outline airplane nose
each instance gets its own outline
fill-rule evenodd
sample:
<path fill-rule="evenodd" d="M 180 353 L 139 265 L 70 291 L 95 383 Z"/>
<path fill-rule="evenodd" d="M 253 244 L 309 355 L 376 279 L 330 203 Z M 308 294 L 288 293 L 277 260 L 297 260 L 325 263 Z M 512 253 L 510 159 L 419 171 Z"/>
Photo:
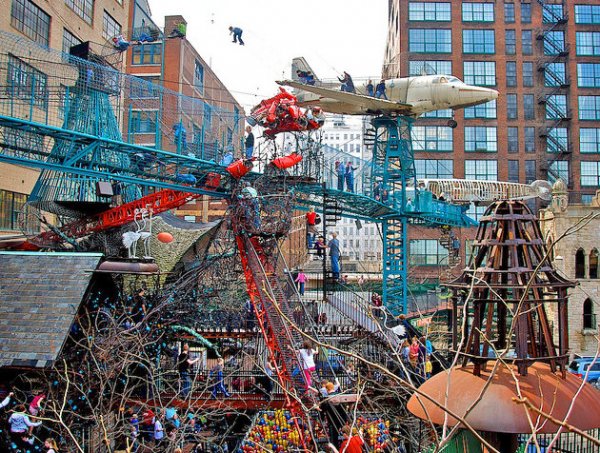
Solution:
<path fill-rule="evenodd" d="M 499 94 L 496 90 L 481 87 L 473 86 L 469 86 L 460 88 L 459 93 L 460 98 L 462 103 L 471 104 L 477 104 L 491 101 L 497 99 Z"/>

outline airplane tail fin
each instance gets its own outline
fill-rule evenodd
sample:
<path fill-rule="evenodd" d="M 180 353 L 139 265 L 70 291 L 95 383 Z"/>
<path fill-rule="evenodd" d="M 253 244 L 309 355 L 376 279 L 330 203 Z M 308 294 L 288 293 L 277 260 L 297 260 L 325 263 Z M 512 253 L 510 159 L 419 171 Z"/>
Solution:
<path fill-rule="evenodd" d="M 297 57 L 292 60 L 291 71 L 291 76 L 292 80 L 302 83 L 306 83 L 306 74 L 310 74 L 313 78 L 317 85 L 321 82 L 304 57 Z"/>

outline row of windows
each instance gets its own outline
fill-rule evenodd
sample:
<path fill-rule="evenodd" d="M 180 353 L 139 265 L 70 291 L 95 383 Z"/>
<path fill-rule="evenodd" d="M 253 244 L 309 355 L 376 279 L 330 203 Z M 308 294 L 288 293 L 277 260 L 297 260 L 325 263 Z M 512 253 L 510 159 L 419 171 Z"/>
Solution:
<path fill-rule="evenodd" d="M 445 2 L 409 2 L 409 21 L 451 21 L 451 3 Z M 462 2 L 462 20 L 466 22 L 494 22 L 494 3 L 473 3 Z M 575 24 L 600 24 L 600 5 L 575 5 Z M 564 18 L 563 4 L 552 4 L 546 3 L 543 8 L 543 22 L 552 23 Z M 506 23 L 514 23 L 516 18 L 515 9 L 515 4 L 507 1 L 504 5 L 504 19 Z M 522 23 L 531 23 L 531 3 L 521 3 L 520 18 Z"/>
<path fill-rule="evenodd" d="M 37 43 L 45 45 L 49 45 L 50 21 L 50 16 L 44 11 L 29 0 L 13 0 L 11 11 L 11 25 Z"/>
<path fill-rule="evenodd" d="M 447 2 L 409 2 L 409 21 L 451 21 L 451 3 Z M 462 2 L 462 20 L 465 22 L 492 22 L 495 20 L 494 15 L 494 3 L 470 2 Z M 544 19 L 546 22 L 555 21 L 557 17 L 562 17 L 562 5 L 549 5 L 548 10 L 544 12 Z M 514 3 L 504 3 L 504 10 L 505 22 L 510 23 L 515 23 L 515 7 Z M 531 5 L 528 3 L 521 3 L 521 23 L 531 23 Z"/>
<path fill-rule="evenodd" d="M 448 250 L 441 245 L 438 240 L 410 240 L 410 264 L 414 266 L 429 266 L 444 265 L 448 255 Z"/>
<path fill-rule="evenodd" d="M 450 159 L 415 159 L 415 170 L 417 179 L 426 179 L 437 178 L 446 179 L 453 178 L 454 162 Z M 465 174 L 465 179 L 484 180 L 496 181 L 498 177 L 498 164 L 496 160 L 465 160 L 464 166 Z M 600 187 L 600 162 L 580 161 L 580 183 L 582 187 Z M 550 163 L 548 175 L 549 182 L 553 182 L 560 178 L 566 182 L 570 179 L 569 161 L 558 160 Z M 508 182 L 519 182 L 519 160 L 509 159 L 508 164 Z M 525 160 L 525 182 L 530 183 L 537 179 L 535 160 Z"/>
<path fill-rule="evenodd" d="M 451 29 L 420 29 L 409 29 L 409 51 L 420 53 L 452 53 Z M 463 52 L 469 54 L 495 54 L 495 35 L 494 30 L 463 30 L 462 40 Z M 600 32 L 576 32 L 576 51 L 578 56 L 600 56 Z M 544 55 L 557 55 L 566 50 L 564 31 L 547 31 L 544 36 Z M 505 30 L 505 54 L 510 55 L 516 54 L 516 30 Z M 522 55 L 531 55 L 533 51 L 532 39 L 533 35 L 531 30 L 523 30 L 521 36 Z"/>

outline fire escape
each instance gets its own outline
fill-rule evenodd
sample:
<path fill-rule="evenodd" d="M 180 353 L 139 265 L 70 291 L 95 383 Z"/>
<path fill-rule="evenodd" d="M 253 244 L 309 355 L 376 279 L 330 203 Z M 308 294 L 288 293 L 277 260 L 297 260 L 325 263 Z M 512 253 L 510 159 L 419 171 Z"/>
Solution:
<path fill-rule="evenodd" d="M 542 76 L 542 90 L 537 99 L 538 105 L 545 105 L 543 123 L 538 129 L 538 134 L 545 146 L 545 153 L 539 153 L 539 166 L 542 176 L 550 180 L 555 180 L 561 177 L 565 179 L 558 166 L 553 164 L 566 160 L 569 170 L 571 165 L 572 146 L 570 128 L 571 112 L 569 108 L 569 93 L 570 81 L 568 75 L 568 69 L 569 46 L 566 42 L 566 25 L 569 19 L 563 3 L 549 3 L 543 0 L 538 0 L 543 12 L 543 27 L 537 33 L 536 39 L 541 43 L 542 51 L 544 57 L 540 59 L 537 69 Z M 556 32 L 562 32 L 562 40 L 556 39 Z M 568 188 L 572 188 L 572 180 L 567 177 Z"/>

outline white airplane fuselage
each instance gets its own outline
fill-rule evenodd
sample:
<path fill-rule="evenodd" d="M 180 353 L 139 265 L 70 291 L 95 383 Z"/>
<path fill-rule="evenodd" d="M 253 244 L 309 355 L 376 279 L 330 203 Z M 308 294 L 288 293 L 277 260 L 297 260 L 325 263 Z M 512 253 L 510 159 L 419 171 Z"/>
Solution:
<path fill-rule="evenodd" d="M 416 116 L 432 111 L 446 109 L 458 109 L 484 103 L 496 99 L 499 93 L 495 90 L 476 86 L 467 85 L 454 76 L 436 75 L 419 76 L 393 79 L 386 80 L 386 94 L 389 101 L 412 105 L 409 114 Z M 327 112 L 343 114 L 353 114 L 360 115 L 374 113 L 371 109 L 357 103 L 344 102 L 333 98 L 329 98 L 306 92 L 298 94 L 299 101 L 312 104 L 318 104 Z M 323 88 L 339 89 L 339 85 L 333 84 L 323 84 Z"/>

